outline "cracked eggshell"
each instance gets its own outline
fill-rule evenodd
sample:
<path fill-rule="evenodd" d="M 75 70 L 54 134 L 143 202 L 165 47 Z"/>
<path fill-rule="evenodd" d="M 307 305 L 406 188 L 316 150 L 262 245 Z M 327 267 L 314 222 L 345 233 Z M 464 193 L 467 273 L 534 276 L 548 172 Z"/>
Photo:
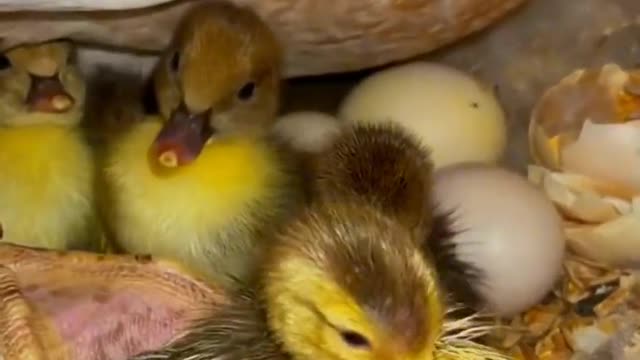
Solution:
<path fill-rule="evenodd" d="M 286 114 L 280 117 L 274 125 L 273 130 L 276 135 L 289 143 L 297 150 L 312 153 L 319 153 L 330 146 L 343 129 L 343 124 L 335 117 L 325 113 L 312 111 L 300 111 Z"/>
<path fill-rule="evenodd" d="M 470 75 L 454 68 L 439 64 L 422 62 L 414 62 L 388 68 L 373 74 L 354 87 L 341 104 L 338 116 L 346 121 L 369 122 L 392 120 L 401 124 L 420 137 L 425 145 L 431 148 L 431 155 L 436 168 L 456 163 L 467 162 L 496 163 L 502 156 L 506 147 L 507 135 L 504 112 L 491 88 L 482 84 Z"/>
<path fill-rule="evenodd" d="M 459 259 L 474 265 L 484 273 L 481 281 L 475 285 L 490 310 L 498 315 L 509 316 L 525 310 L 542 300 L 552 288 L 562 271 L 562 264 L 565 252 L 565 242 L 561 218 L 551 202 L 543 193 L 521 176 L 501 168 L 482 164 L 459 164 L 440 169 L 435 173 L 434 196 L 438 211 L 453 211 L 454 230 L 461 230 L 451 239 L 457 246 L 455 252 Z"/>
<path fill-rule="evenodd" d="M 529 177 L 530 181 L 540 187 L 554 204 L 569 220 L 565 222 L 565 231 L 569 248 L 581 256 L 613 266 L 638 266 L 640 262 L 640 197 L 629 200 L 617 196 L 619 192 L 617 187 L 608 186 L 604 183 L 595 182 L 586 176 L 551 171 L 539 166 L 529 166 Z"/>
<path fill-rule="evenodd" d="M 617 188 L 622 197 L 629 198 L 640 194 L 640 70 L 625 70 L 614 64 L 607 64 L 600 68 L 576 70 L 546 91 L 535 106 L 530 122 L 529 133 L 530 153 L 535 163 L 552 170 L 578 174 Z"/>

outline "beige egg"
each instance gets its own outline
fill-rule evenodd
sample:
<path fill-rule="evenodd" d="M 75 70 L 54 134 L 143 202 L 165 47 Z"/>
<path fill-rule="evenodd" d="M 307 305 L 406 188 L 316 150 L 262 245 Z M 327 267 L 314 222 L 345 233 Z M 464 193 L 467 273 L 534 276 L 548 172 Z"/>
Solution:
<path fill-rule="evenodd" d="M 453 211 L 454 228 L 461 231 L 451 239 L 456 245 L 456 255 L 460 260 L 473 265 L 483 272 L 482 281 L 474 285 L 490 310 L 500 315 L 510 315 L 520 312 L 541 301 L 552 288 L 561 273 L 565 249 L 565 240 L 560 216 L 544 194 L 520 175 L 497 167 L 480 164 L 459 164 L 440 169 L 435 174 L 434 197 L 439 211 Z"/>
<path fill-rule="evenodd" d="M 273 130 L 275 134 L 291 144 L 295 148 L 301 151 L 316 153 L 321 151 L 330 146 L 335 138 L 340 134 L 343 127 L 341 122 L 335 117 L 325 113 L 310 111 L 300 111 L 287 114 L 279 118 L 274 126 Z"/>
<path fill-rule="evenodd" d="M 505 151 L 507 134 L 504 112 L 490 87 L 485 86 L 466 73 L 444 65 L 422 62 L 415 62 L 389 68 L 378 72 L 365 79 L 352 90 L 344 100 L 337 116 L 348 121 L 359 121 L 372 122 L 390 120 L 400 123 L 418 135 L 432 150 L 432 157 L 436 168 L 456 163 L 472 161 L 486 163 L 496 163 Z"/>

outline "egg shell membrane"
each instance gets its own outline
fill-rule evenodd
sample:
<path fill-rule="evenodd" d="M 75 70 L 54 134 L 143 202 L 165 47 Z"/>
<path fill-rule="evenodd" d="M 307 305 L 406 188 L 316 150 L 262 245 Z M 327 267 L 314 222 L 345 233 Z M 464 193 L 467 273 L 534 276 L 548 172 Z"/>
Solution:
<path fill-rule="evenodd" d="M 195 279 L 169 263 L 154 261 L 148 256 L 108 255 L 80 252 L 62 252 L 2 244 L 0 248 L 0 353 L 11 358 L 20 358 L 27 354 L 35 354 L 31 359 L 125 359 L 142 352 L 157 349 L 168 343 L 188 327 L 204 311 L 210 312 L 226 301 L 223 292 Z"/>

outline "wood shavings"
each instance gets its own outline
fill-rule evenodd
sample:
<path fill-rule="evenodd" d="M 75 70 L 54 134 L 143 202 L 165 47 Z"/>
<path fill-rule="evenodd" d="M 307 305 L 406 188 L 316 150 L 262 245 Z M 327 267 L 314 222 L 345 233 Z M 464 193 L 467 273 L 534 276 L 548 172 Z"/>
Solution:
<path fill-rule="evenodd" d="M 511 319 L 503 319 L 507 325 L 499 331 L 494 332 L 489 340 L 492 346 L 506 351 L 516 359 L 529 360 L 564 360 L 627 360 L 638 359 L 631 354 L 640 354 L 640 302 L 636 293 L 638 286 L 638 274 L 623 270 L 610 268 L 595 262 L 571 255 L 566 259 L 563 276 L 553 293 L 546 301 Z"/>

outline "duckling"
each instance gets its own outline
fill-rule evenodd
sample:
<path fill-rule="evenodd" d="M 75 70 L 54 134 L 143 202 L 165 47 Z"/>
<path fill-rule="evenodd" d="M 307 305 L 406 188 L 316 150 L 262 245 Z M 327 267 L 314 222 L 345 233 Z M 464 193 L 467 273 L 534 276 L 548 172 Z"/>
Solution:
<path fill-rule="evenodd" d="M 313 185 L 315 195 L 324 198 L 328 197 L 338 199 L 350 195 L 356 195 L 377 206 L 388 215 L 392 216 L 413 231 L 428 231 L 431 220 L 431 201 L 430 197 L 433 168 L 428 149 L 411 133 L 400 125 L 390 122 L 375 124 L 355 124 L 346 128 L 342 134 L 335 139 L 333 145 L 314 159 L 312 167 L 315 178 Z"/>
<path fill-rule="evenodd" d="M 133 253 L 149 253 L 183 262 L 204 276 L 218 282 L 233 285 L 232 277 L 242 279 L 251 274 L 254 262 L 269 234 L 295 212 L 303 196 L 294 155 L 269 135 L 279 103 L 281 50 L 277 39 L 261 18 L 249 10 L 222 1 L 195 7 L 178 27 L 172 44 L 163 55 L 153 73 L 152 87 L 158 113 L 136 124 L 113 144 L 107 156 L 105 174 L 110 196 L 108 221 L 118 243 L 125 251 Z"/>
<path fill-rule="evenodd" d="M 8 51 L 0 57 L 0 169 L 0 221 L 3 226 L 4 238 L 18 244 L 56 249 L 93 249 L 96 222 L 93 199 L 94 164 L 90 150 L 78 126 L 82 118 L 85 93 L 85 82 L 71 62 L 72 44 L 65 41 L 54 41 L 45 43 L 24 45 Z"/>
<path fill-rule="evenodd" d="M 422 254 L 408 229 L 367 202 L 356 200 L 343 202 L 316 201 L 280 232 L 263 263 L 261 281 L 255 288 L 245 287 L 234 295 L 228 305 L 197 321 L 191 329 L 163 349 L 140 354 L 132 360 L 175 359 L 353 360 L 372 359 L 455 359 L 454 354 L 466 359 L 507 359 L 495 351 L 467 342 L 447 341 L 446 310 L 434 267 Z"/>
<path fill-rule="evenodd" d="M 421 246 L 425 254 L 432 257 L 443 286 L 449 295 L 449 301 L 467 308 L 460 314 L 472 314 L 480 304 L 480 295 L 472 284 L 483 280 L 483 275 L 478 268 L 458 258 L 456 254 L 456 246 L 451 240 L 456 233 L 465 230 L 454 228 L 455 212 L 443 212 L 434 205 L 431 198 L 433 167 L 429 150 L 416 136 L 403 126 L 391 121 L 374 124 L 355 124 L 347 128 L 342 135 L 337 138 L 332 146 L 314 160 L 313 171 L 315 175 L 314 190 L 316 195 L 325 198 L 341 199 L 350 194 L 359 196 L 374 204 L 387 214 L 394 217 L 414 233 L 415 239 Z"/>

